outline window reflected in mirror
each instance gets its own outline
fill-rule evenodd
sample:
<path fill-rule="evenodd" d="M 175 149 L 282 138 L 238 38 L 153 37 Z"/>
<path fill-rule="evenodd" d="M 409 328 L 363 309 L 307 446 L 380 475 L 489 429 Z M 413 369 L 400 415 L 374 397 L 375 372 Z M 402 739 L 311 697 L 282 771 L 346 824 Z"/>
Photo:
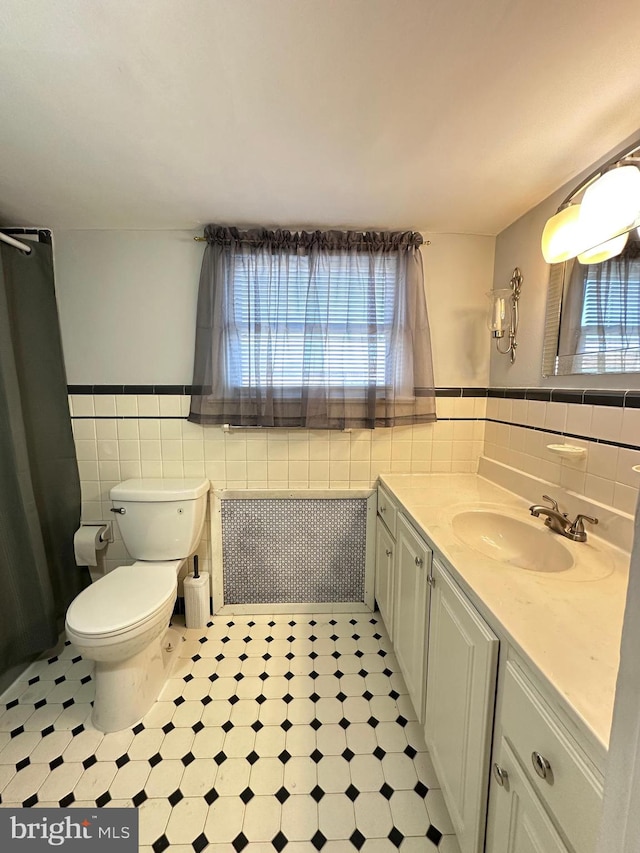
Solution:
<path fill-rule="evenodd" d="M 551 266 L 548 296 L 543 357 L 543 375 L 594 374 L 640 372 L 640 238 L 634 229 L 621 255 L 599 264 L 582 264 L 576 259 Z"/>

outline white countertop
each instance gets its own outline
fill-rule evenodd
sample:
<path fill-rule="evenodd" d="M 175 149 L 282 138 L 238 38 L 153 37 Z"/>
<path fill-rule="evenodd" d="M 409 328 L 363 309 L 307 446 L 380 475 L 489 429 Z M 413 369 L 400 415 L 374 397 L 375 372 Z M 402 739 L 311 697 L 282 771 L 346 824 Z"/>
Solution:
<path fill-rule="evenodd" d="M 600 747 L 608 748 L 612 716 L 630 556 L 588 532 L 587 543 L 575 543 L 548 530 L 549 536 L 557 536 L 573 555 L 577 565 L 563 572 L 536 572 L 497 562 L 463 543 L 453 532 L 451 519 L 456 512 L 477 508 L 496 509 L 545 530 L 543 519 L 530 517 L 527 501 L 477 475 L 461 474 L 431 474 L 427 475 L 381 475 L 380 480 L 395 496 L 415 525 L 422 529 L 456 572 L 457 578 L 494 628 L 503 634 L 537 670 L 559 696 L 567 713 L 585 727 Z"/>

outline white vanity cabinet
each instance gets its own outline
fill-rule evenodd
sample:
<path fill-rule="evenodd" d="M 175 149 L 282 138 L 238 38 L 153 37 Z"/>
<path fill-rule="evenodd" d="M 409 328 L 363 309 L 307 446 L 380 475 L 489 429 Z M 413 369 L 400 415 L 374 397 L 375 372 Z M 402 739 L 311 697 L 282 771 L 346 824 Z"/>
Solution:
<path fill-rule="evenodd" d="M 376 597 L 418 719 L 424 726 L 425 739 L 462 853 L 594 853 L 602 808 L 603 788 L 603 756 L 599 743 L 566 701 L 559 686 L 552 687 L 527 654 L 527 648 L 516 645 L 487 600 L 471 585 L 470 555 L 461 554 L 461 567 L 448 554 L 446 533 L 434 526 L 432 531 L 408 520 L 422 517 L 422 497 L 415 487 L 398 483 L 397 494 L 385 483 L 378 490 Z"/>
<path fill-rule="evenodd" d="M 602 809 L 603 779 L 574 736 L 569 732 L 525 670 L 517 661 L 509 660 L 506 666 L 499 698 L 499 707 L 495 730 L 495 744 L 488 820 L 487 853 L 503 853 L 507 851 L 569 851 L 573 853 L 593 853 Z M 513 838 L 522 838 L 521 846 L 513 846 Z"/>
<path fill-rule="evenodd" d="M 438 560 L 433 560 L 428 653 L 425 728 L 425 738 L 462 853 L 482 853 L 484 842 L 493 720 L 497 673 L 499 640 Z"/>
<path fill-rule="evenodd" d="M 396 506 L 388 494 L 382 487 L 378 487 L 375 555 L 376 553 L 375 598 L 385 626 L 389 635 L 393 636 L 394 572 L 394 567 L 396 544 L 396 521 L 397 515 Z"/>
<path fill-rule="evenodd" d="M 429 579 L 432 551 L 402 514 L 397 517 L 397 532 L 394 593 L 395 600 L 393 621 L 392 642 L 417 717 L 420 722 L 424 722 L 424 703 L 426 688 L 427 641 L 429 618 Z"/>

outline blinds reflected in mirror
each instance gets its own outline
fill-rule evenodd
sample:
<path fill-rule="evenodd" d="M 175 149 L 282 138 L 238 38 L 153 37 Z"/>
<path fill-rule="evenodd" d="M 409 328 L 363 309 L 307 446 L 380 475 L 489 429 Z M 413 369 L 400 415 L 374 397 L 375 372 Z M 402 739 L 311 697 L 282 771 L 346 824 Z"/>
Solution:
<path fill-rule="evenodd" d="M 582 265 L 576 259 L 551 267 L 543 359 L 543 375 L 590 374 L 640 372 L 640 241 L 635 233 L 621 255 L 601 264 Z"/>

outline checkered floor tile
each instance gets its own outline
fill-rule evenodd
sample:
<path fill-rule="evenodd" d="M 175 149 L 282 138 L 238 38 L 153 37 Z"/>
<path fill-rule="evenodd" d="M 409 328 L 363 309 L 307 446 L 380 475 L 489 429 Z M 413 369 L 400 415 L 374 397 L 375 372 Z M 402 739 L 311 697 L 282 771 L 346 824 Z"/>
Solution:
<path fill-rule="evenodd" d="M 275 850 L 279 853 L 350 850 L 460 853 L 447 811 L 388 637 L 377 613 L 216 616 L 205 630 L 189 630 L 174 623 L 184 636 L 177 665 L 154 706 L 138 726 L 106 736 L 92 728 L 90 719 L 93 695 L 92 664 L 82 659 L 67 641 L 32 666 L 0 699 L 0 802 L 1 806 L 139 807 L 141 851 Z"/>

